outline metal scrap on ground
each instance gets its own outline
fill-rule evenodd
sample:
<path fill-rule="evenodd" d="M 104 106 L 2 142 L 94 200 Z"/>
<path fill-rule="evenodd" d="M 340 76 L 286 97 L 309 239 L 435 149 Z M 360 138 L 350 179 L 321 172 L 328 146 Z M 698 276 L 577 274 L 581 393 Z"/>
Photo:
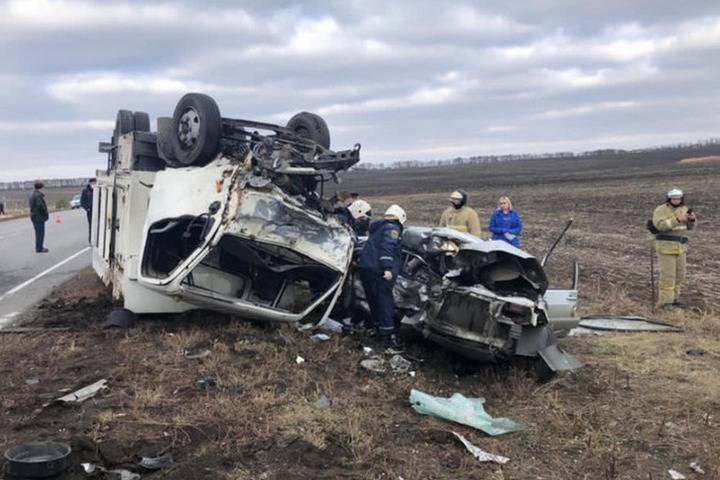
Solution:
<path fill-rule="evenodd" d="M 174 464 L 174 460 L 171 453 L 167 453 L 156 457 L 142 457 L 140 464 L 141 467 L 151 470 L 157 470 L 169 467 Z"/>
<path fill-rule="evenodd" d="M 108 380 L 102 379 L 94 383 L 62 397 L 58 398 L 57 401 L 65 403 L 79 403 L 95 396 L 100 391 L 108 388 L 106 384 Z"/>
<path fill-rule="evenodd" d="M 607 331 L 630 332 L 681 332 L 682 329 L 668 324 L 652 320 L 649 320 L 639 316 L 594 315 L 582 317 L 579 326 L 585 328 L 595 330 Z"/>
<path fill-rule="evenodd" d="M 363 368 L 367 370 L 379 373 L 383 373 L 386 371 L 385 362 L 383 358 L 379 356 L 373 356 L 369 358 L 362 360 L 360 363 Z"/>
<path fill-rule="evenodd" d="M 483 406 L 485 398 L 467 398 L 459 393 L 455 393 L 449 398 L 439 398 L 412 388 L 409 399 L 413 408 L 417 412 L 424 415 L 429 415 L 473 427 L 493 436 L 524 430 L 524 426 L 508 418 L 494 418 L 485 411 Z"/>
<path fill-rule="evenodd" d="M 184 350 L 184 357 L 187 359 L 200 359 L 208 356 L 212 353 L 210 349 L 203 348 L 197 347 L 191 347 Z"/>
<path fill-rule="evenodd" d="M 322 333 L 318 333 L 313 335 L 309 338 L 314 342 L 317 343 L 324 342 L 330 340 L 331 337 L 329 335 Z"/>
<path fill-rule="evenodd" d="M 478 461 L 483 462 L 494 462 L 502 465 L 503 464 L 507 463 L 510 459 L 506 457 L 489 453 L 483 450 L 469 442 L 465 437 L 458 433 L 453 431 L 452 433 L 461 441 L 466 448 Z"/>
<path fill-rule="evenodd" d="M 389 363 L 392 370 L 397 373 L 405 373 L 409 371 L 411 366 L 411 362 L 400 355 L 396 354 L 391 358 Z"/>
<path fill-rule="evenodd" d="M 668 472 L 672 480 L 685 480 L 687 477 L 681 473 L 673 469 L 669 469 Z"/>
<path fill-rule="evenodd" d="M 139 480 L 142 478 L 139 474 L 123 469 L 107 469 L 101 466 L 90 463 L 82 463 L 81 465 L 86 473 L 91 474 L 95 474 L 98 472 L 105 473 L 109 473 L 113 474 L 118 475 L 120 480 Z"/>

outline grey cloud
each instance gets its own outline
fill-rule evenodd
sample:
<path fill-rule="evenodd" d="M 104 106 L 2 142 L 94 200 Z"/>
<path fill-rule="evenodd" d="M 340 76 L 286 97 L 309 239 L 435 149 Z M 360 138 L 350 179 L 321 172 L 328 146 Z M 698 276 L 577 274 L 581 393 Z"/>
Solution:
<path fill-rule="evenodd" d="M 679 4 L 668 0 L 629 2 L 619 0 L 568 2 L 557 0 L 518 3 L 496 0 L 445 4 L 423 0 L 387 3 L 374 0 L 289 2 L 179 1 L 148 4 L 138 1 L 94 3 L 87 0 L 26 1 L 0 3 L 0 92 L 5 117 L 0 123 L 0 180 L 28 174 L 29 165 L 39 172 L 98 168 L 104 161 L 95 151 L 98 141 L 111 135 L 100 127 L 112 123 L 118 108 L 147 111 L 153 118 L 171 113 L 178 98 L 189 89 L 213 94 L 225 115 L 280 122 L 299 109 L 322 112 L 333 130 L 333 144 L 340 146 L 363 142 L 365 161 L 387 161 L 412 158 L 424 159 L 472 154 L 638 146 L 699 138 L 719 129 L 719 120 L 708 99 L 720 96 L 715 74 L 720 68 L 720 5 L 710 0 Z M 56 15 L 45 15 L 39 7 L 64 9 Z"/>

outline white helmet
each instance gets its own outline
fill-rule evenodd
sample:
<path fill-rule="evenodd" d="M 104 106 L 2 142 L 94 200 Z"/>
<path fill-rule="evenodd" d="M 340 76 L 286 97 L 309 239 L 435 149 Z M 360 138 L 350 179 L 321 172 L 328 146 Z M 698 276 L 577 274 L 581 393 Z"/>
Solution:
<path fill-rule="evenodd" d="M 682 198 L 684 195 L 682 191 L 678 188 L 672 188 L 672 189 L 668 191 L 666 195 L 668 199 L 673 198 Z"/>
<path fill-rule="evenodd" d="M 459 191 L 456 190 L 451 193 L 450 197 L 449 197 L 451 201 L 454 200 L 462 201 L 464 198 L 463 194 Z"/>
<path fill-rule="evenodd" d="M 363 217 L 367 217 L 371 216 L 371 205 L 367 202 L 360 199 L 355 201 L 347 207 L 353 218 L 357 220 Z"/>
<path fill-rule="evenodd" d="M 398 205 L 397 204 L 393 204 L 386 210 L 384 215 L 386 218 L 390 217 L 391 219 L 395 219 L 399 221 L 403 225 L 405 224 L 407 217 L 405 210 Z"/>

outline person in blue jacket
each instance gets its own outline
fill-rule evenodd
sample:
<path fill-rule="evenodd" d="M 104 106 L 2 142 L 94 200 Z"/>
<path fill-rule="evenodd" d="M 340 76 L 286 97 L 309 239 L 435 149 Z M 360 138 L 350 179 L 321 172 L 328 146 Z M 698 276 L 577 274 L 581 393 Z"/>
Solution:
<path fill-rule="evenodd" d="M 492 240 L 502 240 L 518 248 L 520 247 L 520 242 L 518 237 L 522 230 L 522 223 L 520 217 L 512 207 L 511 200 L 506 196 L 502 196 L 498 202 L 498 208 L 492 213 L 487 227 L 492 234 Z"/>
<path fill-rule="evenodd" d="M 397 205 L 391 205 L 384 214 L 384 219 L 370 224 L 369 235 L 358 260 L 358 270 L 378 335 L 384 337 L 386 347 L 397 350 L 401 349 L 395 330 L 394 316 L 395 304 L 393 296 L 393 288 L 401 268 L 401 239 L 406 216 L 405 211 Z"/>

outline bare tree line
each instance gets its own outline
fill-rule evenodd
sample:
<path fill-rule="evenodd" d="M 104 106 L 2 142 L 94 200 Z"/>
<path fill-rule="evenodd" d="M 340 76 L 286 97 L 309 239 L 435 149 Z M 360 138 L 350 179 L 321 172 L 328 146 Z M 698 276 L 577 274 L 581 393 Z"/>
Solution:
<path fill-rule="evenodd" d="M 450 159 L 422 160 L 407 160 L 391 162 L 369 162 L 361 163 L 353 168 L 359 170 L 382 169 L 401 169 L 451 165 L 475 164 L 492 163 L 523 160 L 558 159 L 566 159 L 596 157 L 594 158 L 611 157 L 622 155 L 672 154 L 682 151 L 690 155 L 703 152 L 714 154 L 720 154 L 720 137 L 691 142 L 680 143 L 669 145 L 630 150 L 614 149 L 602 149 L 580 152 L 557 152 L 533 154 L 529 153 L 521 154 L 490 155 L 463 157 L 457 157 Z M 708 148 L 713 151 L 707 152 Z"/>

